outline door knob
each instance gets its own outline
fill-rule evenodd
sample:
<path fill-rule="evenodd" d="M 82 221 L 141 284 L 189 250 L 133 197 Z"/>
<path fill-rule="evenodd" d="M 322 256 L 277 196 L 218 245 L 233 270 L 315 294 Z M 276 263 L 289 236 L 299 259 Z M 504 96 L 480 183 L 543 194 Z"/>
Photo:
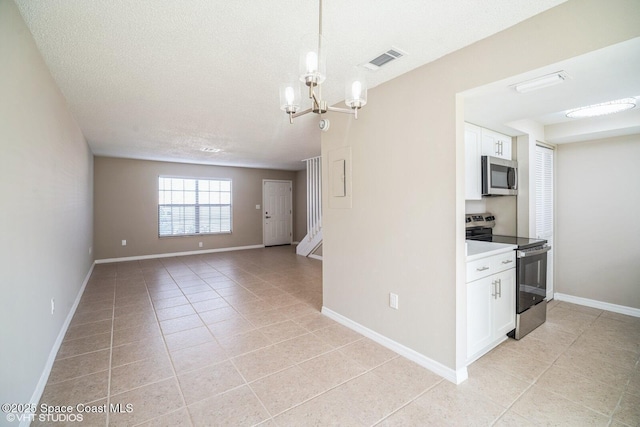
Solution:
<path fill-rule="evenodd" d="M 270 216 L 266 216 L 267 217 L 264 217 L 268 219 L 272 217 Z"/>

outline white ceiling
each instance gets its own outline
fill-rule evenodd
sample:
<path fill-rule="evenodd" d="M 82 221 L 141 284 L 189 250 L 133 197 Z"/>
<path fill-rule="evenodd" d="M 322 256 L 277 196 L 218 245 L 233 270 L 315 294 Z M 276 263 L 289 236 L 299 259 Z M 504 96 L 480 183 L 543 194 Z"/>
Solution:
<path fill-rule="evenodd" d="M 317 32 L 318 4 L 316 0 L 191 0 L 187 1 L 137 0 L 88 1 L 84 0 L 16 0 L 43 56 L 94 153 L 100 155 L 143 159 L 298 170 L 303 168 L 302 160 L 320 153 L 318 118 L 312 114 L 298 118 L 292 126 L 278 105 L 278 88 L 289 73 L 298 74 L 298 41 L 303 34 Z M 344 75 L 351 66 L 367 62 L 393 46 L 409 54 L 370 75 L 368 86 L 372 87 L 513 25 L 561 3 L 565 0 L 329 0 L 324 2 L 323 33 L 330 43 L 327 68 L 328 79 L 323 86 L 323 97 L 332 104 L 343 100 Z M 220 148 L 218 153 L 201 152 L 202 147 Z M 376 101 L 370 94 L 369 103 Z"/>
<path fill-rule="evenodd" d="M 513 136 L 523 134 L 512 124 L 522 120 L 532 120 L 544 126 L 546 142 L 558 144 L 640 133 L 640 106 L 626 112 L 589 119 L 571 119 L 566 117 L 567 110 L 623 98 L 635 97 L 640 105 L 640 38 L 635 38 L 621 43 L 516 76 L 465 92 L 465 120 Z M 515 91 L 511 85 L 563 70 L 570 76 L 561 84 L 522 94 Z"/>

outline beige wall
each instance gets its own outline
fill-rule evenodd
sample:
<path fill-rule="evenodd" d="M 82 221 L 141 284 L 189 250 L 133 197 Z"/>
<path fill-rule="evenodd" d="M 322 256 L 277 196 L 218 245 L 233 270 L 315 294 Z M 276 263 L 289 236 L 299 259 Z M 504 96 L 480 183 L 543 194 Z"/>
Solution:
<path fill-rule="evenodd" d="M 640 135 L 629 136 L 579 143 L 558 145 L 556 152 L 556 252 L 555 275 L 556 291 L 565 294 L 640 309 L 640 243 L 640 222 L 637 217 L 640 210 L 640 166 Z"/>
<path fill-rule="evenodd" d="M 0 402 L 28 403 L 37 390 L 52 350 L 92 263 L 92 257 L 89 252 L 92 242 L 92 155 L 61 94 L 38 51 L 31 35 L 12 0 L 0 0 L 0 143 L 0 225 L 0 293 Z M 51 315 L 50 300 L 55 297 L 56 312 Z M 2 413 L 0 423 L 6 421 Z"/>
<path fill-rule="evenodd" d="M 295 184 L 296 172 L 259 169 L 226 167 L 101 157 L 96 157 L 94 176 L 94 235 L 96 259 L 105 259 L 248 246 L 263 244 L 262 209 L 256 209 L 256 205 L 262 205 L 262 179 L 289 180 Z M 159 238 L 157 220 L 158 178 L 162 176 L 232 178 L 233 225 L 231 234 Z M 127 240 L 127 246 L 121 246 L 121 240 Z M 294 187 L 293 206 L 296 206 Z M 199 241 L 204 243 L 202 249 L 198 245 Z M 293 230 L 296 229 L 294 214 Z"/>
<path fill-rule="evenodd" d="M 577 0 L 568 2 L 509 29 L 370 90 L 368 103 L 356 120 L 349 116 L 331 113 L 332 129 L 322 135 L 323 170 L 328 170 L 328 155 L 339 147 L 352 147 L 352 209 L 332 208 L 325 191 L 324 242 L 324 306 L 335 312 L 407 347 L 448 368 L 456 370 L 464 366 L 466 316 L 464 277 L 464 172 L 463 109 L 457 101 L 457 93 L 547 65 L 640 35 L 637 18 L 640 14 L 640 1 Z M 388 308 L 389 291 L 399 294 L 399 311 Z M 329 180 L 325 173 L 324 188 L 328 188 Z"/>

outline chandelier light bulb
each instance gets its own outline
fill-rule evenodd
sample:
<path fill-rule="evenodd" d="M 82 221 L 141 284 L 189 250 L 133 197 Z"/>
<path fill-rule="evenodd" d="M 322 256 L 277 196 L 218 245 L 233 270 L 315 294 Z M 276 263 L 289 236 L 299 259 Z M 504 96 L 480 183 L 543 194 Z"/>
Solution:
<path fill-rule="evenodd" d="M 308 74 L 316 73 L 318 70 L 318 57 L 316 53 L 312 51 L 307 53 L 306 58 L 306 69 Z"/>
<path fill-rule="evenodd" d="M 347 78 L 345 88 L 345 104 L 352 109 L 361 109 L 367 102 L 367 84 L 365 75 L 362 67 L 352 67 Z"/>
<path fill-rule="evenodd" d="M 285 96 L 287 105 L 293 105 L 295 96 L 294 94 L 294 90 L 291 86 L 287 86 L 285 90 Z"/>
<path fill-rule="evenodd" d="M 289 81 L 285 83 L 280 86 L 280 108 L 288 114 L 296 113 L 299 109 L 301 100 L 299 83 L 298 83 L 296 78 L 290 75 Z"/>
<path fill-rule="evenodd" d="M 354 100 L 360 100 L 362 91 L 362 86 L 361 82 L 356 80 L 352 84 L 352 95 Z"/>

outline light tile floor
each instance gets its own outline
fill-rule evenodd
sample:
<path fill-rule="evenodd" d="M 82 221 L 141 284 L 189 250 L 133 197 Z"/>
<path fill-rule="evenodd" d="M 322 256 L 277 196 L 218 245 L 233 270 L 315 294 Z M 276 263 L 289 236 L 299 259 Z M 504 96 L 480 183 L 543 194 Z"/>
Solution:
<path fill-rule="evenodd" d="M 67 424 L 175 426 L 242 425 L 284 426 L 331 425 L 354 426 L 497 425 L 640 426 L 640 319 L 560 302 L 550 303 L 547 323 L 520 341 L 509 340 L 470 366 L 468 381 L 457 386 L 321 315 L 321 262 L 297 256 L 291 246 L 265 249 L 140 261 L 96 266 L 61 347 L 41 401 L 50 405 L 122 405 L 123 413 L 82 413 L 83 421 Z M 63 425 L 50 418 L 32 425 Z"/>

